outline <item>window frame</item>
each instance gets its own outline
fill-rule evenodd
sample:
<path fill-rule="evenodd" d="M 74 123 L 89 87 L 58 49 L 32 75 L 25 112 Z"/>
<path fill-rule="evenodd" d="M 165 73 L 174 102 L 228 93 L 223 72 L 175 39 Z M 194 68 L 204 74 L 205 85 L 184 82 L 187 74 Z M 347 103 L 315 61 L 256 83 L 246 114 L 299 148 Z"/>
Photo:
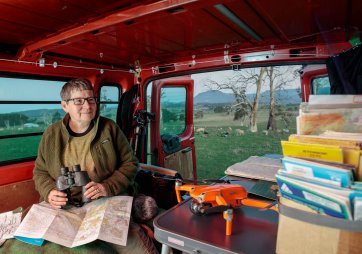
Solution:
<path fill-rule="evenodd" d="M 315 93 L 315 88 L 314 81 L 318 79 L 326 78 L 329 79 L 328 74 L 324 75 L 314 76 L 311 80 L 311 94 L 316 95 L 322 95 L 320 94 Z M 329 81 L 329 88 L 331 88 L 330 83 Z"/>
<path fill-rule="evenodd" d="M 113 105 L 115 104 L 117 105 L 116 112 L 116 118 L 111 120 L 115 120 L 113 121 L 117 122 L 117 116 L 119 112 L 120 106 L 121 97 L 123 93 L 122 92 L 122 87 L 118 85 L 120 84 L 115 83 L 111 83 L 105 82 L 106 83 L 101 83 L 98 90 L 98 99 L 99 97 L 98 106 L 99 113 L 101 116 L 101 104 L 109 104 Z M 102 88 L 104 87 L 114 87 L 118 89 L 118 100 L 116 101 L 102 101 L 101 94 Z"/>
<path fill-rule="evenodd" d="M 63 77 L 54 77 L 34 75 L 15 74 L 1 73 L 0 71 L 0 78 L 5 78 L 29 80 L 53 81 L 65 83 L 69 80 Z M 55 100 L 41 100 L 43 101 L 35 100 L 0 100 L 0 105 L 7 105 L 11 104 L 16 105 L 40 105 L 44 104 L 51 105 L 60 105 L 61 100 L 59 96 L 59 100 L 53 101 Z M 34 132 L 15 134 L 4 135 L 0 135 L 0 140 L 7 140 L 5 139 L 11 140 L 16 138 L 31 137 L 39 136 L 43 135 L 44 131 L 40 132 Z M 31 156 L 1 161 L 0 162 L 0 166 L 10 165 L 11 164 L 23 162 L 31 161 L 35 159 L 37 155 L 33 155 L 35 156 Z"/>
<path fill-rule="evenodd" d="M 183 128 L 181 132 L 177 133 L 171 133 L 169 134 L 174 134 L 178 136 L 182 136 L 186 129 L 186 118 L 187 110 L 186 106 L 187 100 L 187 91 L 185 87 L 179 86 L 163 86 L 161 89 L 161 94 L 163 89 L 183 89 L 185 97 L 184 95 L 183 105 L 184 103 L 184 115 Z M 160 102 L 160 111 L 162 112 L 163 107 L 162 106 L 162 97 L 161 95 Z M 160 135 L 166 134 L 161 132 L 161 122 L 165 123 L 162 121 L 161 120 L 163 119 L 160 119 Z M 170 132 L 165 132 L 168 133 Z"/>

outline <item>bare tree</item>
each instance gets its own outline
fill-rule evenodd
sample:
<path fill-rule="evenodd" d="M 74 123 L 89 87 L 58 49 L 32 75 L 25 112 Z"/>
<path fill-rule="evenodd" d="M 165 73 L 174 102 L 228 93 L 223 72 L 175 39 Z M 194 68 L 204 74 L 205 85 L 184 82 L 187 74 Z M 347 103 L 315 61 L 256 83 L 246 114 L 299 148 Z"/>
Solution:
<path fill-rule="evenodd" d="M 262 67 L 260 68 L 256 68 L 244 69 L 236 73 L 233 77 L 229 78 L 222 82 L 218 82 L 210 79 L 206 80 L 206 86 L 211 89 L 224 90 L 231 90 L 235 96 L 236 102 L 233 106 L 236 112 L 240 113 L 241 111 L 248 112 L 249 120 L 249 126 L 251 132 L 257 132 L 257 123 L 256 119 L 258 110 L 262 84 L 264 83 L 264 79 L 266 74 L 266 67 Z M 248 88 L 248 91 L 255 86 L 255 96 L 252 101 L 247 97 L 246 92 Z M 239 115 L 236 119 L 243 119 Z M 245 105 L 248 109 L 248 111 L 245 111 Z"/>
<path fill-rule="evenodd" d="M 260 70 L 260 72 L 255 75 L 253 75 L 253 78 L 255 82 L 256 86 L 256 91 L 254 100 L 252 104 L 249 102 L 250 107 L 251 111 L 250 122 L 250 128 L 251 132 L 257 132 L 257 125 L 256 118 L 259 104 L 261 89 L 261 87 L 263 83 L 264 76 L 266 72 L 266 67 L 261 67 Z"/>
<path fill-rule="evenodd" d="M 246 116 L 248 116 L 248 109 L 245 103 L 244 104 L 238 105 L 237 104 L 237 109 L 236 109 L 234 114 L 234 118 L 233 120 L 235 121 L 240 119 L 240 125 L 243 126 L 244 126 L 244 121 Z M 232 108 L 231 106 L 229 111 L 229 113 Z"/>
<path fill-rule="evenodd" d="M 272 66 L 266 68 L 266 80 L 269 84 L 269 93 L 270 97 L 269 110 L 269 117 L 267 125 L 267 130 L 277 130 L 276 118 L 279 101 L 278 103 L 276 96 L 276 92 L 284 89 L 292 82 L 297 78 L 297 73 L 301 66 Z"/>
<path fill-rule="evenodd" d="M 269 89 L 270 98 L 269 117 L 267 125 L 267 130 L 276 130 L 277 128 L 276 124 L 275 111 L 275 106 L 274 87 L 274 83 L 275 79 L 274 68 L 278 68 L 276 67 L 268 67 L 270 68 L 266 68 L 266 74 L 268 81 L 269 79 L 269 83 L 270 91 Z"/>

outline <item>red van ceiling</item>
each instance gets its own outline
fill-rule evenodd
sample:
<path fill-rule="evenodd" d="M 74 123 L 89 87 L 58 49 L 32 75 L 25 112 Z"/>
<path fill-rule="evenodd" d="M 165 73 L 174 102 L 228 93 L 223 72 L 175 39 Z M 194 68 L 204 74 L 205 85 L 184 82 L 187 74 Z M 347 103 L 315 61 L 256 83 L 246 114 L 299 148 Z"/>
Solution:
<path fill-rule="evenodd" d="M 303 0 L 297 1 L 281 0 L 277 1 L 263 0 L 178 0 L 148 1 L 114 0 L 103 1 L 93 0 L 29 0 L 25 1 L 0 1 L 0 56 L 29 61 L 37 60 L 42 56 L 103 64 L 109 66 L 129 68 L 138 59 L 143 67 L 172 62 L 193 56 L 211 56 L 215 54 L 222 54 L 226 47 L 231 52 L 251 52 L 258 48 L 276 48 L 319 43 L 330 43 L 347 41 L 361 33 L 362 22 L 360 18 L 362 10 L 362 1 L 334 0 Z"/>

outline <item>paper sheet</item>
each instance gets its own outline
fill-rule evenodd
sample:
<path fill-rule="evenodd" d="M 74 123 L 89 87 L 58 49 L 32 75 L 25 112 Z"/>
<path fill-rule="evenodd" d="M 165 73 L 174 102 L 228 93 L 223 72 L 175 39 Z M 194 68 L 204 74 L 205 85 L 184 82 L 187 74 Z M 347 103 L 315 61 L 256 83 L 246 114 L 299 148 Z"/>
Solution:
<path fill-rule="evenodd" d="M 255 179 L 265 180 L 269 181 L 276 182 L 275 175 L 280 167 L 281 167 L 281 163 L 280 159 L 274 159 L 266 157 L 251 156 L 246 160 L 235 164 L 227 168 L 224 174 Z"/>
<path fill-rule="evenodd" d="M 21 216 L 22 214 L 21 212 L 15 213 L 11 211 L 10 212 L 2 213 L 0 215 L 0 246 L 4 243 L 6 239 L 12 238 L 14 237 L 14 233 L 20 224 L 21 220 Z"/>

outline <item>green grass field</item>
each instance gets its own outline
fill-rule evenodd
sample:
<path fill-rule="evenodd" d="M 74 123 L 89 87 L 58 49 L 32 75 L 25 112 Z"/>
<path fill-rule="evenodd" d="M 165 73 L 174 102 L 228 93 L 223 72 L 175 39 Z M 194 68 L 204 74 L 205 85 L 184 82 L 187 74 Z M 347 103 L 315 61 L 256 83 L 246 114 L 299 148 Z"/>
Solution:
<path fill-rule="evenodd" d="M 291 127 L 289 127 L 289 133 L 275 132 L 269 132 L 267 136 L 262 131 L 266 129 L 267 119 L 267 112 L 260 111 L 258 118 L 258 133 L 251 133 L 246 126 L 241 128 L 240 121 L 233 121 L 233 116 L 222 113 L 218 114 L 212 113 L 204 114 L 204 118 L 195 119 L 195 129 L 204 128 L 208 134 L 195 133 L 195 146 L 197 157 L 197 170 L 199 179 L 216 179 L 222 177 L 225 171 L 229 166 L 242 161 L 253 155 L 260 156 L 267 154 L 281 154 L 281 149 L 280 140 L 286 140 L 290 134 L 296 132 L 295 126 L 295 116 L 291 120 Z M 244 135 L 238 137 L 235 132 L 236 128 L 244 130 Z M 287 128 L 280 122 L 277 123 L 280 130 Z M 230 132 L 230 135 L 221 135 L 226 132 Z M 231 132 L 229 128 L 233 129 Z"/>
<path fill-rule="evenodd" d="M 31 136 L 29 137 L 16 138 L 8 139 L 0 139 L 0 161 L 3 161 L 19 159 L 29 157 L 36 156 L 38 147 L 38 143 L 40 142 L 41 136 Z"/>

